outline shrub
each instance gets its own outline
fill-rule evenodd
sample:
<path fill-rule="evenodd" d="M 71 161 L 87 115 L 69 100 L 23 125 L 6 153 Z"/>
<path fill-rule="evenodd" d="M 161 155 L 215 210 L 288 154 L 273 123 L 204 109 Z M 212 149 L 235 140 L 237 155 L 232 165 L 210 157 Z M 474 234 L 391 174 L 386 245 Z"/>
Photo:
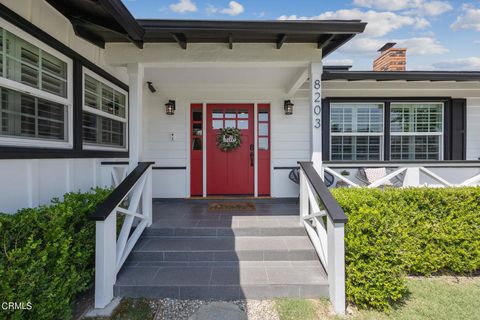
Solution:
<path fill-rule="evenodd" d="M 101 189 L 96 189 L 88 193 L 69 193 L 64 196 L 64 200 L 54 199 L 52 205 L 29 209 L 22 209 L 14 215 L 0 214 L 0 239 L 2 248 L 0 256 L 0 302 L 31 302 L 32 310 L 2 311 L 1 315 L 11 319 L 71 319 L 71 306 L 76 295 L 90 287 L 93 283 L 94 269 L 94 250 L 95 232 L 94 223 L 88 220 L 88 216 L 92 209 L 108 195 L 109 190 Z"/>
<path fill-rule="evenodd" d="M 389 310 L 394 302 L 398 301 L 406 295 L 405 275 L 428 275 L 444 273 L 467 274 L 480 270 L 480 188 L 415 188 L 401 189 L 387 188 L 383 190 L 361 188 L 333 189 L 333 194 L 349 218 L 345 231 L 346 261 L 346 285 L 347 299 L 362 308 L 373 308 L 383 310 Z"/>

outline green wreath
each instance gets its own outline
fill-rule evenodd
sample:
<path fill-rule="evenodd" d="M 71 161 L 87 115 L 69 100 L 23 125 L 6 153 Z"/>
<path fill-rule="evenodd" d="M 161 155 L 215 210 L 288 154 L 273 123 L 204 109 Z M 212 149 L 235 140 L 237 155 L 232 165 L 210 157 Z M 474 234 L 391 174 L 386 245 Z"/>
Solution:
<path fill-rule="evenodd" d="M 242 141 L 241 136 L 241 132 L 239 129 L 235 128 L 221 128 L 223 129 L 219 129 L 219 133 L 217 136 L 217 145 L 221 150 L 226 152 L 234 150 L 240 147 Z"/>

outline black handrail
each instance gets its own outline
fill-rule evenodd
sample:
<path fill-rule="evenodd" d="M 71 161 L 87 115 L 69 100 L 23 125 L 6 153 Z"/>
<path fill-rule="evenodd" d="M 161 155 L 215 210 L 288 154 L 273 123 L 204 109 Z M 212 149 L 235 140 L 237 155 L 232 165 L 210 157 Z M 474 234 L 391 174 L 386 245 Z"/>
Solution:
<path fill-rule="evenodd" d="M 314 167 L 312 162 L 298 162 L 306 177 L 309 181 L 320 200 L 323 204 L 325 208 L 327 213 L 334 223 L 347 223 L 348 218 L 336 200 L 330 192 Z"/>
<path fill-rule="evenodd" d="M 95 210 L 90 217 L 90 220 L 99 221 L 104 221 L 119 204 L 136 183 L 142 176 L 147 169 L 155 163 L 153 162 L 140 162 L 137 166 L 112 192 L 104 201 L 97 206 Z"/>

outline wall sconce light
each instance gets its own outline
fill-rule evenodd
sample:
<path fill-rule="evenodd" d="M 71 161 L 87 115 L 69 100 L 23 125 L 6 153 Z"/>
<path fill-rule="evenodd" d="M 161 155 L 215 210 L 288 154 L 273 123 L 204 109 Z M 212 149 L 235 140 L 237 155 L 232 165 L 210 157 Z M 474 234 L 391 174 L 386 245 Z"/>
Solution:
<path fill-rule="evenodd" d="M 292 115 L 293 113 L 293 108 L 294 104 L 290 101 L 292 100 L 285 100 L 284 103 L 284 109 L 285 115 Z"/>
<path fill-rule="evenodd" d="M 166 114 L 169 115 L 174 115 L 176 107 L 176 104 L 174 100 L 170 100 L 165 104 L 166 110 Z"/>
<path fill-rule="evenodd" d="M 152 82 L 148 81 L 147 84 L 148 87 L 151 92 L 151 93 L 155 93 L 156 91 L 155 87 L 153 86 Z"/>

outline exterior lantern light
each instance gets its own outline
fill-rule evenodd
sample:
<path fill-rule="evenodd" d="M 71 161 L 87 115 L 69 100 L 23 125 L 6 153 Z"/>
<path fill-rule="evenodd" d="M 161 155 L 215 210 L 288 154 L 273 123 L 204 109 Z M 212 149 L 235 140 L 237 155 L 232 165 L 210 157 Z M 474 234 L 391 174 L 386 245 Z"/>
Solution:
<path fill-rule="evenodd" d="M 292 115 L 293 113 L 293 108 L 294 104 L 290 101 L 292 100 L 285 100 L 284 103 L 284 109 L 285 115 Z"/>
<path fill-rule="evenodd" d="M 166 114 L 169 115 L 174 115 L 176 107 L 175 101 L 174 100 L 170 100 L 165 104 L 166 110 Z"/>

